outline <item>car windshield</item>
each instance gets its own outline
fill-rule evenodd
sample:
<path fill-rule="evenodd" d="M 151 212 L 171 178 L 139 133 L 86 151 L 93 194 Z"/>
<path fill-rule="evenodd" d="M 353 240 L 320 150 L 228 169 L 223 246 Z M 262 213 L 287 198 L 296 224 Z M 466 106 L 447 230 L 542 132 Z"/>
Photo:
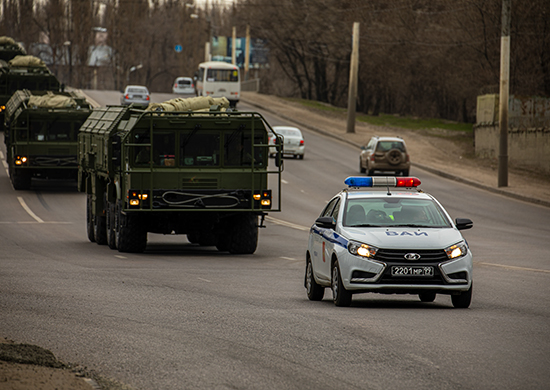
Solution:
<path fill-rule="evenodd" d="M 390 150 L 395 149 L 405 152 L 405 148 L 403 143 L 399 141 L 379 141 L 377 147 L 376 146 L 376 151 L 381 152 L 386 152 Z"/>
<path fill-rule="evenodd" d="M 148 90 L 144 88 L 128 88 L 128 92 L 130 93 L 134 93 L 147 94 L 148 92 Z"/>
<path fill-rule="evenodd" d="M 429 199 L 396 198 L 392 197 L 390 198 L 358 198 L 348 199 L 345 210 L 344 219 L 344 226 L 353 227 L 426 227 L 439 228 L 452 227 L 444 213 L 437 203 Z"/>

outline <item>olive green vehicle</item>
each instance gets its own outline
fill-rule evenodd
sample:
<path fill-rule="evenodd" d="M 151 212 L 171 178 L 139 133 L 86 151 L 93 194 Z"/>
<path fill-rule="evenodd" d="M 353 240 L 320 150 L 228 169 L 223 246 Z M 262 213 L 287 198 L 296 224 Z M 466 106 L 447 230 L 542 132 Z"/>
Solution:
<path fill-rule="evenodd" d="M 58 79 L 52 74 L 43 61 L 36 57 L 25 55 L 18 55 L 8 61 L 0 60 L 0 127 L 4 127 L 6 103 L 16 91 L 25 89 L 33 91 L 61 91 L 61 85 Z"/>
<path fill-rule="evenodd" d="M 32 178 L 47 179 L 63 179 L 76 181 L 78 177 L 78 165 L 77 161 L 78 147 L 78 131 L 80 127 L 91 113 L 91 106 L 84 97 L 80 96 L 73 92 L 32 91 L 23 90 L 15 92 L 6 105 L 5 126 L 4 140 L 6 144 L 9 172 L 13 187 L 17 190 L 30 189 Z"/>
<path fill-rule="evenodd" d="M 25 49 L 12 38 L 5 36 L 0 36 L 0 61 L 4 61 L 6 62 L 18 55 L 26 55 Z"/>
<path fill-rule="evenodd" d="M 263 226 L 266 211 L 280 211 L 282 165 L 279 154 L 272 168 L 268 167 L 268 133 L 269 125 L 259 113 L 225 110 L 230 105 L 226 98 L 197 97 L 186 99 L 175 99 L 159 104 L 150 104 L 146 110 L 130 106 L 111 106 L 95 109 L 80 130 L 79 137 L 79 190 L 87 193 L 87 233 L 89 240 L 123 252 L 142 252 L 146 249 L 148 233 L 167 234 L 186 234 L 189 242 L 205 246 L 216 246 L 218 250 L 238 254 L 250 254 L 256 251 L 258 239 L 258 228 Z M 277 186 L 273 194 L 269 183 Z"/>

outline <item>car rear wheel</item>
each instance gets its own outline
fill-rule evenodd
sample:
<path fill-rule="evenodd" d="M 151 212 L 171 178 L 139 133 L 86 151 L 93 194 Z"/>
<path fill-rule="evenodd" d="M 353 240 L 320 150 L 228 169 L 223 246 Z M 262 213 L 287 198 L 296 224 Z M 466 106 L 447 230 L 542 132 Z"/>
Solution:
<path fill-rule="evenodd" d="M 306 262 L 305 285 L 306 289 L 309 300 L 316 301 L 320 301 L 323 299 L 324 293 L 325 288 L 318 284 L 315 280 L 313 273 L 313 269 L 311 260 L 310 260 L 309 255 Z"/>
<path fill-rule="evenodd" d="M 419 297 L 422 302 L 432 302 L 434 301 L 436 297 L 436 293 L 434 292 L 425 292 L 423 293 L 419 293 Z"/>
<path fill-rule="evenodd" d="M 360 162 L 359 167 L 360 173 L 366 173 L 366 168 L 364 168 L 362 164 L 362 160 L 360 158 Z"/>
<path fill-rule="evenodd" d="M 352 293 L 345 289 L 342 282 L 341 273 L 339 269 L 339 264 L 336 259 L 332 267 L 332 280 L 331 284 L 333 299 L 335 305 L 341 307 L 345 307 L 350 306 L 352 298 Z"/>
<path fill-rule="evenodd" d="M 459 295 L 451 295 L 451 299 L 452 303 L 455 308 L 468 308 L 470 305 L 472 297 L 473 283 L 473 281 L 470 289 L 464 292 L 463 292 Z"/>

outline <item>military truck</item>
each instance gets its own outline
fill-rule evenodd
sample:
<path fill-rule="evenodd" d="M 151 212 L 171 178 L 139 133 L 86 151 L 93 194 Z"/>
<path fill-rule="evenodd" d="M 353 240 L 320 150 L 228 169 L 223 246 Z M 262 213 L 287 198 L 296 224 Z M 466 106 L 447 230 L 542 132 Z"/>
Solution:
<path fill-rule="evenodd" d="M 92 107 L 84 97 L 72 92 L 34 91 L 22 90 L 15 92 L 6 105 L 5 128 L 4 140 L 6 144 L 9 172 L 13 187 L 17 190 L 30 189 L 32 178 L 57 179 L 78 180 L 78 165 L 77 161 L 78 147 L 78 130 L 90 114 Z"/>
<path fill-rule="evenodd" d="M 110 106 L 95 109 L 80 129 L 79 138 L 79 190 L 87 193 L 86 218 L 88 240 L 124 252 L 142 252 L 146 249 L 148 233 L 167 234 L 185 234 L 191 243 L 207 246 L 216 246 L 219 251 L 228 251 L 233 254 L 253 254 L 257 248 L 258 227 L 263 227 L 266 211 L 281 211 L 281 172 L 280 153 L 269 168 L 268 122 L 259 113 L 230 111 L 227 98 L 196 97 L 185 99 L 175 99 L 159 104 L 150 104 L 146 110 L 132 106 Z M 277 187 L 273 192 L 270 184 Z"/>
<path fill-rule="evenodd" d="M 18 55 L 26 55 L 25 49 L 12 38 L 5 36 L 0 36 L 0 61 L 4 61 L 6 62 Z"/>
<path fill-rule="evenodd" d="M 18 55 L 7 62 L 0 60 L 0 130 L 3 130 L 5 120 L 4 116 L 4 112 L 7 102 L 16 91 L 25 89 L 33 91 L 61 91 L 61 84 L 57 78 L 52 74 L 43 61 L 36 57 L 28 56 Z"/>

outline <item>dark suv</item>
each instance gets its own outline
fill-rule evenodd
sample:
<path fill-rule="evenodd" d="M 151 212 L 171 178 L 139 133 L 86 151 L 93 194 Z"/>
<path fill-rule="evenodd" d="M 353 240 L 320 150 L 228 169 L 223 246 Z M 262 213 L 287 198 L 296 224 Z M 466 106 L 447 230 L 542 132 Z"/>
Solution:
<path fill-rule="evenodd" d="M 376 171 L 393 171 L 396 175 L 401 173 L 404 176 L 409 176 L 410 161 L 404 140 L 399 137 L 381 137 L 375 136 L 370 139 L 369 143 L 365 146 L 361 147 L 360 162 L 360 172 L 371 175 Z"/>

